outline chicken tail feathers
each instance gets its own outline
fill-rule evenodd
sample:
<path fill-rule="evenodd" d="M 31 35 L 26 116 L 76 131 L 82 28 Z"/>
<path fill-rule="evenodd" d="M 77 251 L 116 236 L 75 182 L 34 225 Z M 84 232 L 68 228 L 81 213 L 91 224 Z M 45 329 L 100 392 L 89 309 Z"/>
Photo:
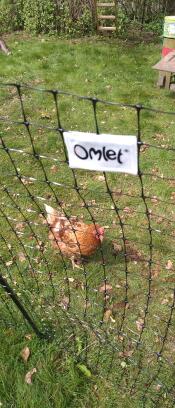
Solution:
<path fill-rule="evenodd" d="M 55 224 L 55 220 L 59 217 L 59 212 L 58 214 L 57 210 L 54 209 L 50 206 L 46 204 L 44 204 L 47 215 L 47 220 L 48 224 L 53 225 L 54 222 Z"/>

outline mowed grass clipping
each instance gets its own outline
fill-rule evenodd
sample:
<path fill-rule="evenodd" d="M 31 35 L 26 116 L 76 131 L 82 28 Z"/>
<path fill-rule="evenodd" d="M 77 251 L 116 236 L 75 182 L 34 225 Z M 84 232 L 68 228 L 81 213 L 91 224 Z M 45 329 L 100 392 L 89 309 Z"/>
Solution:
<path fill-rule="evenodd" d="M 58 125 L 56 105 L 52 94 L 25 88 L 21 90 L 26 118 L 31 124 L 29 133 L 24 125 L 10 121 L 23 122 L 23 117 L 18 93 L 14 86 L 6 86 L 0 90 L 1 142 L 0 156 L 1 166 L 0 186 L 1 190 L 0 210 L 1 228 L 1 270 L 39 329 L 53 340 L 38 340 L 1 288 L 2 355 L 1 364 L 1 401 L 4 406 L 15 407 L 33 407 L 43 405 L 50 407 L 139 407 L 145 402 L 147 407 L 153 407 L 156 400 L 169 407 L 173 398 L 173 374 L 175 357 L 173 328 L 174 322 L 172 314 L 174 301 L 174 206 L 175 202 L 174 159 L 174 116 L 145 110 L 141 111 L 141 137 L 144 144 L 141 149 L 140 168 L 143 173 L 143 192 L 139 177 L 107 173 L 107 180 L 112 196 L 107 192 L 105 180 L 101 173 L 76 170 L 76 182 L 80 189 L 76 190 L 75 179 L 66 162 L 64 148 L 60 134 L 56 129 Z M 6 38 L 13 54 L 9 56 L 1 55 L 1 83 L 21 83 L 40 89 L 57 89 L 80 95 L 93 96 L 109 101 L 125 103 L 140 103 L 148 107 L 174 112 L 174 95 L 156 87 L 157 73 L 151 67 L 160 59 L 161 45 L 120 43 L 115 40 L 103 41 L 96 38 L 86 40 L 66 41 L 44 37 L 35 39 L 17 35 Z M 71 262 L 52 249 L 48 239 L 48 228 L 45 223 L 44 202 L 69 215 L 75 215 L 90 224 L 94 218 L 98 224 L 107 226 L 103 247 L 80 269 L 72 270 Z M 58 95 L 58 102 L 61 125 L 63 129 L 96 132 L 92 103 L 67 95 Z M 97 106 L 97 116 L 100 133 L 138 135 L 136 110 L 123 106 L 110 106 L 99 102 Z M 27 345 L 32 352 L 26 364 L 20 356 L 20 352 Z M 31 385 L 25 383 L 25 374 L 35 367 Z M 84 200 L 88 206 L 89 212 L 84 205 Z M 105 281 L 107 292 L 105 297 Z"/>

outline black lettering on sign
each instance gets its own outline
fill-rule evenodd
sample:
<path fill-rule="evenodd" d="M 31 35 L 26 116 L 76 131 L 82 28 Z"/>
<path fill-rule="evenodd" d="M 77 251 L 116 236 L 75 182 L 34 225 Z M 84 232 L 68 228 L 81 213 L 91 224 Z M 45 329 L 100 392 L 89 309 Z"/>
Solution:
<path fill-rule="evenodd" d="M 118 153 L 118 157 L 117 158 L 119 163 L 122 164 L 124 163 L 121 161 L 121 156 L 123 156 L 122 150 L 120 149 Z"/>
<path fill-rule="evenodd" d="M 89 155 L 90 159 L 93 159 L 92 153 L 96 154 L 94 155 L 98 154 L 98 160 L 100 160 L 102 156 L 102 152 L 99 148 L 99 150 L 93 149 L 95 148 L 90 148 L 89 151 Z"/>
<path fill-rule="evenodd" d="M 120 149 L 116 151 L 111 149 L 106 149 L 106 146 L 104 146 L 100 149 L 96 149 L 92 147 L 87 150 L 85 147 L 79 144 L 76 144 L 74 147 L 74 152 L 77 157 L 82 160 L 85 160 L 89 158 L 92 160 L 97 158 L 98 162 L 99 161 L 102 159 L 106 160 L 104 161 L 117 160 L 118 163 L 122 165 L 124 163 L 123 162 L 122 158 L 125 153 L 129 153 L 129 150 L 127 149 L 126 148 L 123 152 L 121 148 Z"/>
<path fill-rule="evenodd" d="M 107 150 L 106 155 L 106 157 L 110 160 L 115 160 L 116 158 L 116 152 L 113 150 Z"/>
<path fill-rule="evenodd" d="M 78 144 L 77 143 L 74 147 L 74 152 L 78 158 L 83 159 L 81 160 L 86 160 L 88 157 L 88 153 L 86 149 L 82 146 Z M 80 149 L 82 150 L 79 151 L 79 149 Z M 78 153 L 77 151 L 78 150 Z"/>

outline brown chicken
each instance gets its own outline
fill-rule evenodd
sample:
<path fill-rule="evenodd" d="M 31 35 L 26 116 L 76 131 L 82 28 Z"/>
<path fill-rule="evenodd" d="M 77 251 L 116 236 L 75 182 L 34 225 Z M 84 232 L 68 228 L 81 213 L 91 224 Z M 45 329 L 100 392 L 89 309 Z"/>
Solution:
<path fill-rule="evenodd" d="M 64 256 L 70 258 L 72 262 L 73 268 L 78 266 L 76 262 L 80 261 L 84 256 L 87 257 L 93 254 L 100 245 L 103 240 L 104 236 L 104 228 L 99 226 L 98 224 L 86 224 L 73 216 L 68 219 L 64 216 L 59 213 L 58 211 L 47 205 L 45 205 L 47 216 L 47 221 L 50 227 L 49 238 L 51 241 L 54 248 L 59 250 Z"/>

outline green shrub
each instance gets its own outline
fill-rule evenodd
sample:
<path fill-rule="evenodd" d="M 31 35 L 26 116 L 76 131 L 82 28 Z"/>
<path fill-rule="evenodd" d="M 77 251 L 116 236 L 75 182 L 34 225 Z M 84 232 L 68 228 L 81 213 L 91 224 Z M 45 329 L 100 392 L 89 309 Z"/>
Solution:
<path fill-rule="evenodd" d="M 60 35 L 65 35 L 66 37 L 86 35 L 91 34 L 93 29 L 92 14 L 90 8 L 84 5 L 85 1 L 84 0 L 77 2 L 78 1 L 71 2 L 68 0 L 59 1 L 51 0 L 41 0 L 43 1 L 35 0 L 0 0 L 0 33 L 9 32 L 23 29 L 30 33 L 37 34 L 41 33 L 50 34 L 57 33 Z"/>
<path fill-rule="evenodd" d="M 16 19 L 14 6 L 12 5 L 11 1 L 5 0 L 1 0 L 0 3 L 0 33 L 13 31 L 15 28 L 15 23 Z"/>
<path fill-rule="evenodd" d="M 47 33 L 51 34 L 56 30 L 55 19 L 55 6 L 53 1 L 51 0 L 44 0 L 40 1 L 36 0 L 32 0 L 32 4 L 31 5 L 31 0 L 24 0 L 23 13 L 24 29 L 28 32 L 36 34 L 41 33 Z"/>
<path fill-rule="evenodd" d="M 72 18 L 70 14 L 70 10 L 67 3 L 60 9 L 60 14 L 58 20 L 58 28 L 59 26 L 58 32 L 63 35 L 67 37 L 74 37 L 78 36 L 91 34 L 93 31 L 93 27 L 92 16 L 90 10 L 86 7 L 83 8 L 81 16 L 80 16 L 75 19 Z"/>

